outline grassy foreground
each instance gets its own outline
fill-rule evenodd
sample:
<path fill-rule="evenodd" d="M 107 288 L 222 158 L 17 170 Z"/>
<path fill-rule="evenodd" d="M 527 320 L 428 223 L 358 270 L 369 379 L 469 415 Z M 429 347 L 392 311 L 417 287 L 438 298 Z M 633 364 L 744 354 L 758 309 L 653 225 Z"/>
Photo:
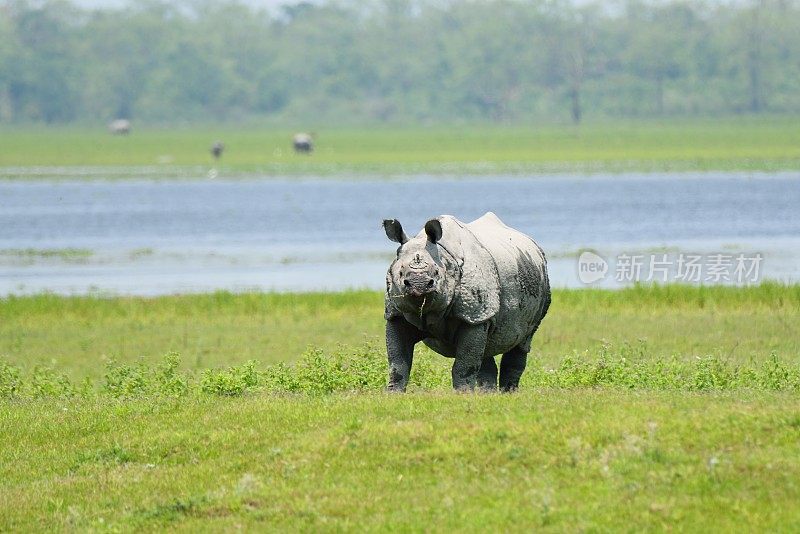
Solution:
<path fill-rule="evenodd" d="M 400 396 L 373 394 L 318 396 L 253 395 L 240 398 L 193 397 L 182 400 L 33 401 L 2 405 L 0 422 L 0 530 L 26 531 L 63 530 L 137 531 L 143 528 L 186 532 L 249 529 L 336 531 L 425 531 L 636 530 L 798 530 L 800 519 L 796 504 L 800 498 L 800 424 L 796 394 L 742 391 L 731 393 L 639 392 L 579 389 L 524 391 L 514 395 L 455 395 L 448 393 L 423 393 Z"/>
<path fill-rule="evenodd" d="M 353 129 L 317 129 L 317 149 L 312 156 L 296 156 L 291 149 L 291 130 L 222 126 L 164 129 L 135 128 L 129 137 L 111 136 L 102 128 L 32 128 L 0 129 L 0 140 L 5 148 L 0 153 L 0 176 L 37 176 L 26 167 L 98 166 L 103 167 L 156 167 L 155 176 L 174 174 L 202 176 L 213 163 L 208 148 L 216 138 L 226 143 L 220 175 L 254 172 L 268 174 L 403 173 L 487 173 L 586 170 L 591 171 L 652 170 L 800 170 L 800 130 L 797 119 L 791 117 L 745 118 L 596 123 L 574 126 L 539 125 L 523 126 L 382 127 Z M 113 168 L 97 176 L 114 176 Z"/>
<path fill-rule="evenodd" d="M 408 395 L 384 395 L 385 366 L 381 338 L 381 294 L 367 292 L 310 295 L 218 294 L 148 299 L 38 296 L 0 299 L 0 531 L 199 531 L 261 530 L 366 531 L 695 530 L 798 530 L 800 522 L 800 350 L 800 287 L 767 284 L 756 287 L 636 287 L 620 291 L 559 290 L 535 340 L 534 357 L 516 395 L 450 393 L 447 359 L 419 350 Z"/>

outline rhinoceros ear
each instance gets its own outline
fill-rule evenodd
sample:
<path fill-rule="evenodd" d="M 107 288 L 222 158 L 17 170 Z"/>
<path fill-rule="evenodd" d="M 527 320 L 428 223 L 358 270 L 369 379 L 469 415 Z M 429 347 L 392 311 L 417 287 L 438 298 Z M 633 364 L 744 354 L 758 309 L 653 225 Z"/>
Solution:
<path fill-rule="evenodd" d="M 424 228 L 429 241 L 434 244 L 438 242 L 442 237 L 443 232 L 441 222 L 437 219 L 431 219 L 426 223 Z"/>
<path fill-rule="evenodd" d="M 402 244 L 407 243 L 408 238 L 404 231 L 400 222 L 395 219 L 387 219 L 382 222 L 387 236 L 390 240 Z"/>

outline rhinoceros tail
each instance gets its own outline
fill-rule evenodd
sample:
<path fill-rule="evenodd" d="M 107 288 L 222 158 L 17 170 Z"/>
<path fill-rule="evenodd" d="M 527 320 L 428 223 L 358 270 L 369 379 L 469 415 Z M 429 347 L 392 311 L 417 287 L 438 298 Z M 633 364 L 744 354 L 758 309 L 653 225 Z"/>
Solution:
<path fill-rule="evenodd" d="M 542 271 L 543 291 L 542 298 L 537 316 L 537 320 L 532 331 L 531 336 L 536 332 L 541 322 L 548 312 L 551 302 L 551 290 L 549 282 L 549 278 L 547 272 L 547 263 L 545 259 L 542 266 Z"/>

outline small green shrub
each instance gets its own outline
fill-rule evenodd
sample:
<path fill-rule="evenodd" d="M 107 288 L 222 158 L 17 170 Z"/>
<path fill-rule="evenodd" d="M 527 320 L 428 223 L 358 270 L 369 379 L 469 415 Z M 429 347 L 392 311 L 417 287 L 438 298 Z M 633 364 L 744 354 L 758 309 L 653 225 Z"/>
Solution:
<path fill-rule="evenodd" d="M 141 396 L 148 392 L 147 368 L 141 363 L 135 365 L 121 364 L 112 359 L 106 366 L 102 391 L 114 398 L 121 398 Z"/>
<path fill-rule="evenodd" d="M 278 364 L 269 368 L 264 374 L 264 386 L 270 390 L 292 392 L 301 392 L 313 394 L 324 394 L 336 391 L 378 389 L 385 384 L 385 364 L 376 358 L 376 350 L 369 343 L 357 348 L 340 347 L 330 355 L 317 348 L 309 348 L 295 365 Z"/>
<path fill-rule="evenodd" d="M 319 394 L 350 390 L 379 389 L 385 385 L 385 364 L 379 364 L 376 355 L 376 351 L 367 344 L 354 350 L 342 346 L 336 351 L 329 355 L 318 349 L 313 348 L 306 351 L 298 364 L 292 369 L 297 376 L 297 383 L 298 391 Z"/>
<path fill-rule="evenodd" d="M 177 352 L 170 352 L 164 356 L 162 363 L 152 367 L 146 365 L 140 362 L 135 364 L 120 364 L 113 360 L 107 364 L 101 391 L 115 398 L 122 398 L 135 397 L 147 395 L 177 397 L 185 395 L 189 392 L 191 383 L 190 377 L 179 372 L 180 356 Z"/>
<path fill-rule="evenodd" d="M 72 384 L 67 376 L 62 374 L 57 374 L 54 370 L 47 367 L 39 366 L 35 366 L 29 382 L 29 387 L 31 395 L 35 398 L 50 397 L 58 397 L 67 398 L 75 396 L 78 392 L 77 388 Z"/>
<path fill-rule="evenodd" d="M 716 357 L 710 356 L 698 358 L 694 374 L 689 388 L 700 391 L 708 390 L 727 389 L 730 385 L 734 383 L 734 378 L 737 373 L 737 368 L 727 365 Z"/>
<path fill-rule="evenodd" d="M 387 362 L 385 350 L 373 343 L 368 342 L 356 347 L 341 346 L 330 354 L 316 348 L 309 348 L 297 363 L 292 365 L 280 364 L 272 366 L 264 372 L 264 385 L 267 390 L 319 394 L 326 394 L 338 391 L 380 390 L 385 387 L 387 379 Z M 411 379 L 411 386 L 425 389 L 431 389 L 450 384 L 450 375 L 443 363 L 448 361 L 436 355 L 432 357 L 419 358 L 415 361 Z"/>
<path fill-rule="evenodd" d="M 179 397 L 187 394 L 189 390 L 189 379 L 177 371 L 180 364 L 180 354 L 176 352 L 170 352 L 164 358 L 163 362 L 159 365 L 155 375 L 158 392 L 167 396 Z"/>
<path fill-rule="evenodd" d="M 8 364 L 4 362 L 0 362 L 0 398 L 12 398 L 18 395 L 20 391 L 22 383 L 21 378 L 21 373 L 19 368 Z"/>
<path fill-rule="evenodd" d="M 295 373 L 293 367 L 282 362 L 280 362 L 267 368 L 262 375 L 264 389 L 276 391 L 300 391 L 300 386 Z"/>
<path fill-rule="evenodd" d="M 757 379 L 760 387 L 764 389 L 771 390 L 800 389 L 800 371 L 797 367 L 791 368 L 782 363 L 774 351 L 761 367 L 761 372 Z"/>
<path fill-rule="evenodd" d="M 410 379 L 410 385 L 414 388 L 424 389 L 422 390 L 449 388 L 451 387 L 451 379 L 450 368 L 452 364 L 452 360 L 446 359 L 436 354 L 431 353 L 421 358 L 416 358 L 413 364 L 413 369 Z M 381 387 L 385 386 L 387 378 L 387 363 L 385 354 L 381 351 L 379 363 L 383 382 Z"/>
<path fill-rule="evenodd" d="M 255 362 L 250 361 L 239 367 L 232 367 L 226 370 L 220 370 L 208 369 L 202 372 L 200 383 L 201 390 L 206 393 L 214 394 L 224 396 L 237 396 L 242 394 L 247 390 L 256 387 L 259 383 L 259 377 L 255 367 Z"/>

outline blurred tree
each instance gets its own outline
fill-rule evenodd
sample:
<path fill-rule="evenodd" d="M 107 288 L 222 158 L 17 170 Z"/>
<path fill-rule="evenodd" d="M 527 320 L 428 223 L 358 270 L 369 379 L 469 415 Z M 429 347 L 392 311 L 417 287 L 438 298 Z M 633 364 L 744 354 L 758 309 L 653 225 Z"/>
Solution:
<path fill-rule="evenodd" d="M 9 98 L 14 116 L 47 122 L 66 121 L 76 118 L 78 107 L 79 83 L 82 75 L 83 65 L 75 60 L 76 29 L 81 22 L 81 13 L 69 4 L 62 2 L 46 2 L 40 5 L 18 1 L 2 5 L 2 12 L 8 16 L 4 25 L 10 21 L 13 27 L 13 36 L 9 36 L 12 55 L 7 73 L 10 78 L 4 85 L 8 88 Z"/>
<path fill-rule="evenodd" d="M 21 53 L 11 18 L 12 12 L 10 5 L 0 5 L 0 122 L 10 122 L 14 120 L 15 114 L 15 102 L 12 95 L 20 90 L 14 86 L 19 83 L 20 77 L 17 59 Z"/>
<path fill-rule="evenodd" d="M 97 11 L 92 14 L 82 32 L 84 46 L 80 55 L 86 58 L 87 71 L 84 90 L 86 112 L 95 120 L 106 120 L 114 118 L 134 118 L 140 115 L 138 107 L 139 101 L 152 79 L 152 75 L 167 61 L 166 52 L 170 47 L 180 19 L 178 13 L 167 4 L 147 2 L 121 11 Z"/>
<path fill-rule="evenodd" d="M 658 116 L 665 113 L 664 91 L 665 84 L 685 76 L 694 69 L 695 54 L 704 52 L 695 46 L 698 40 L 706 31 L 696 12 L 688 4 L 670 4 L 654 6 L 647 5 L 640 1 L 631 1 L 626 6 L 627 13 L 625 34 L 629 39 L 625 48 L 624 59 L 635 76 L 651 81 L 653 85 L 653 109 Z"/>
<path fill-rule="evenodd" d="M 598 4 L 590 4 L 572 10 L 562 5 L 560 23 L 553 26 L 556 32 L 551 42 L 552 51 L 556 56 L 556 63 L 559 67 L 561 75 L 559 80 L 563 85 L 569 100 L 570 115 L 574 124 L 580 123 L 584 115 L 583 89 L 585 83 L 590 77 L 601 76 L 605 70 L 607 58 L 599 44 L 602 39 L 601 28 L 602 10 Z"/>
<path fill-rule="evenodd" d="M 346 0 L 301 2 L 272 13 L 232 0 L 145 0 L 114 9 L 80 9 L 62 0 L 0 0 L 0 121 L 105 122 L 117 116 L 152 122 L 242 120 L 265 116 L 277 121 L 398 122 L 483 120 L 510 121 L 569 118 L 577 123 L 591 116 L 800 112 L 800 8 L 797 0 L 749 0 L 727 3 L 674 0 L 618 0 L 614 2 L 558 0 Z"/>

